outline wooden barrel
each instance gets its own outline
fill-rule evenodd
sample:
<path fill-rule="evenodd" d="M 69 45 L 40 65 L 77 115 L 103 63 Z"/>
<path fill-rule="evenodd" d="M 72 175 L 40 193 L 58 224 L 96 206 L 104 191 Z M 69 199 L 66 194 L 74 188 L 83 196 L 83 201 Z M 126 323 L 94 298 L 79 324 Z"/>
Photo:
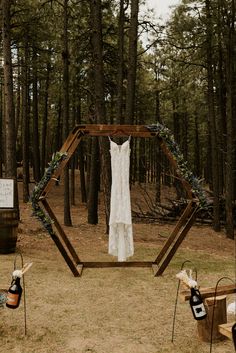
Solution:
<path fill-rule="evenodd" d="M 17 239 L 18 221 L 18 214 L 16 209 L 0 209 L 0 254 L 4 254 L 11 253 L 15 252 Z"/>

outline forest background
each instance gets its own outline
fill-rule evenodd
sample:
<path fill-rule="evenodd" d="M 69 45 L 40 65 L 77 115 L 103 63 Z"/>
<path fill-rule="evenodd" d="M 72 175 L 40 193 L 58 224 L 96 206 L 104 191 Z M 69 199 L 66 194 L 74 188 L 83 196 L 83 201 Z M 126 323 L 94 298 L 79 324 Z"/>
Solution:
<path fill-rule="evenodd" d="M 59 149 L 71 129 L 77 124 L 137 124 L 150 125 L 158 122 L 168 127 L 172 132 L 190 168 L 201 181 L 212 201 L 212 226 L 216 232 L 224 225 L 227 237 L 234 239 L 235 203 L 236 136 L 234 132 L 236 125 L 236 65 L 235 0 L 204 0 L 200 1 L 182 0 L 165 24 L 155 17 L 152 11 L 140 12 L 141 1 L 137 0 L 33 0 L 1 0 L 2 38 L 0 52 L 2 63 L 0 70 L 0 177 L 22 178 L 24 202 L 28 202 L 30 195 L 29 183 L 40 181 L 53 153 Z M 94 138 L 83 141 L 64 174 L 64 225 L 71 225 L 70 205 L 75 203 L 74 186 L 74 172 L 77 167 L 80 172 L 82 202 L 87 202 L 89 223 L 96 224 L 98 220 L 98 199 L 101 173 L 105 191 L 105 203 L 109 204 L 109 189 L 110 177 L 108 140 Z M 159 163 L 159 150 L 157 144 L 152 144 L 144 139 L 137 139 L 132 148 L 131 173 L 131 182 L 156 184 L 156 201 L 160 200 L 159 189 L 160 184 L 174 182 L 164 177 L 164 164 Z M 15 207 L 19 204 L 16 193 Z M 18 166 L 22 167 L 19 174 Z"/>

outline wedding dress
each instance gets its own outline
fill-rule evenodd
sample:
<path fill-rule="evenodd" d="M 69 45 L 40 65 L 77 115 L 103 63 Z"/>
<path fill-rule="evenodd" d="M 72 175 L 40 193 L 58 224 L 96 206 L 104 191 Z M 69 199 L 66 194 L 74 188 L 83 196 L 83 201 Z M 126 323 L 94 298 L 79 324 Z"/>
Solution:
<path fill-rule="evenodd" d="M 120 146 L 110 139 L 111 168 L 112 174 L 111 200 L 110 205 L 109 232 L 109 254 L 113 255 L 118 257 L 118 261 L 126 261 L 126 258 L 132 256 L 134 252 L 131 213 L 130 193 L 129 182 L 130 152 L 130 139 L 127 140 Z"/>

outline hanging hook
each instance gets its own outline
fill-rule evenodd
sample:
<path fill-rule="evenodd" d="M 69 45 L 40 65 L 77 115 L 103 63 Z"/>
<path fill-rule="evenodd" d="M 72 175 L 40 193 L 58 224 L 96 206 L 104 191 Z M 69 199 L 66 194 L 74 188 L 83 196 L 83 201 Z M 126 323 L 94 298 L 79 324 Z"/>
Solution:
<path fill-rule="evenodd" d="M 173 344 L 174 338 L 175 325 L 176 315 L 178 299 L 180 284 L 180 279 L 178 282 L 176 296 L 175 304 L 174 309 L 173 321 L 172 328 L 172 336 L 171 341 Z M 182 271 L 186 263 L 192 263 L 190 264 L 194 265 L 192 261 L 190 260 L 186 260 L 182 263 L 181 268 Z M 194 270 L 196 278 L 195 279 L 197 283 L 197 269 L 198 268 L 194 267 Z"/>
<path fill-rule="evenodd" d="M 25 337 L 27 333 L 27 324 L 26 307 L 26 289 L 24 277 L 24 273 L 22 277 L 23 285 L 23 290 L 24 306 L 24 327 Z M 16 264 L 18 256 L 20 256 L 21 260 L 21 264 L 22 270 L 24 267 L 24 263 L 23 256 L 20 250 L 18 249 L 15 251 L 17 252 L 14 260 L 14 272 L 16 269 Z"/>

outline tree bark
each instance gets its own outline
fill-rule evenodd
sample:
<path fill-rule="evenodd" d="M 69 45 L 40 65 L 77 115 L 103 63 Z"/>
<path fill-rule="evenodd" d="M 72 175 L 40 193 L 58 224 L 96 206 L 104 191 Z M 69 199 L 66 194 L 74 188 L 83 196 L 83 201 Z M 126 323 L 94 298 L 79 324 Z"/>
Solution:
<path fill-rule="evenodd" d="M 194 171 L 195 175 L 199 177 L 201 174 L 201 166 L 200 168 L 201 162 L 200 157 L 201 153 L 199 153 L 200 149 L 199 136 L 198 117 L 196 113 L 194 116 L 194 153 Z"/>
<path fill-rule="evenodd" d="M 17 50 L 17 62 L 18 66 L 17 71 L 17 84 L 16 103 L 16 107 L 15 120 L 15 124 L 16 138 L 17 144 L 20 137 L 21 126 L 20 122 L 21 108 L 21 66 L 21 61 L 19 51 L 19 47 Z"/>
<path fill-rule="evenodd" d="M 6 131 L 5 152 L 5 173 L 6 177 L 16 177 L 16 161 L 15 128 L 14 100 L 13 95 L 13 73 L 12 69 L 11 46 L 11 34 L 10 17 L 10 13 L 11 1 L 7 0 L 2 0 L 3 24 L 3 29 L 2 33 L 3 37 L 3 54 L 4 64 L 3 68 L 4 76 L 4 84 L 5 106 L 5 127 Z"/>
<path fill-rule="evenodd" d="M 123 86 L 124 66 L 124 29 L 125 17 L 124 0 L 120 0 L 119 20 L 118 25 L 118 60 L 117 81 L 117 100 L 116 119 L 117 123 L 124 124 L 123 108 L 124 90 Z"/>
<path fill-rule="evenodd" d="M 69 61 L 68 38 L 68 0 L 64 0 L 63 11 L 63 50 L 62 54 L 63 64 L 63 137 L 64 141 L 67 137 L 69 132 Z M 64 168 L 64 224 L 67 226 L 72 226 L 71 216 L 70 211 L 70 196 L 69 175 L 69 164 Z"/>
<path fill-rule="evenodd" d="M 13 91 L 13 71 L 12 67 L 11 46 L 11 22 L 10 24 L 11 16 L 10 12 L 11 8 L 11 0 L 2 0 L 2 6 L 3 26 L 2 30 L 3 42 L 2 41 L 3 49 L 3 56 L 4 64 L 3 68 L 4 76 L 4 84 L 5 106 L 5 120 L 4 118 L 6 138 L 5 143 L 5 177 L 11 178 L 15 180 L 14 201 L 14 207 L 19 210 L 18 198 L 17 183 L 17 175 L 16 152 L 16 143 L 15 120 L 14 102 Z"/>
<path fill-rule="evenodd" d="M 50 61 L 50 57 L 49 57 L 46 68 L 45 88 L 44 91 L 44 99 L 43 114 L 42 123 L 41 142 L 41 172 L 43 173 L 44 170 L 46 165 L 46 147 L 47 133 L 48 113 L 48 104 L 49 92 L 50 76 L 51 66 Z"/>
<path fill-rule="evenodd" d="M 21 140 L 22 144 L 23 166 L 23 202 L 27 203 L 29 199 L 29 183 L 30 179 L 29 166 L 29 147 L 30 143 L 29 128 L 29 100 L 28 77 L 28 64 L 29 58 L 28 39 L 29 38 L 25 37 L 24 44 L 24 51 L 23 55 L 24 57 L 23 61 L 22 74 L 22 82 L 23 80 L 22 89 L 22 133 Z"/>
<path fill-rule="evenodd" d="M 212 176 L 213 198 L 213 227 L 215 231 L 220 231 L 220 218 L 219 195 L 219 176 L 218 153 L 218 143 L 217 138 L 216 119 L 214 97 L 213 62 L 212 41 L 213 30 L 212 19 L 211 1 L 209 0 L 205 0 L 206 12 L 206 36 L 207 74 L 207 81 L 208 85 L 207 90 L 208 112 L 209 119 L 211 148 L 212 168 Z"/>
<path fill-rule="evenodd" d="M 224 24 L 222 20 L 222 0 L 218 0 L 217 19 L 217 36 L 218 54 L 217 77 L 217 100 L 219 108 L 219 117 L 218 128 L 220 132 L 219 137 L 219 186 L 220 194 L 223 194 L 225 185 L 224 181 L 224 177 L 225 167 L 224 165 L 226 152 L 225 139 L 227 133 L 226 130 L 226 93 L 225 70 L 224 55 L 223 42 L 224 44 L 223 36 L 223 32 L 222 34 Z"/>
<path fill-rule="evenodd" d="M 108 121 L 106 120 L 105 103 L 104 75 L 103 58 L 103 51 L 102 28 L 102 23 L 101 0 L 91 0 L 90 2 L 91 24 L 91 28 L 93 28 L 92 35 L 92 42 L 94 78 L 95 106 L 95 112 L 97 123 L 104 124 Z M 106 218 L 107 232 L 108 228 L 110 209 L 110 203 L 111 173 L 110 166 L 109 143 L 108 139 L 99 138 L 99 147 L 101 159 L 101 167 L 104 196 Z M 91 176 L 89 181 L 95 181 L 97 177 Z M 90 185 L 89 190 L 92 186 L 92 190 L 96 190 L 94 186 Z M 94 169 L 92 167 L 90 174 Z M 91 192 L 89 192 L 90 198 L 91 196 Z M 97 189 L 99 186 L 97 184 Z"/>
<path fill-rule="evenodd" d="M 131 0 L 131 14 L 129 32 L 129 42 L 128 65 L 127 89 L 126 102 L 126 124 L 133 124 L 134 117 L 135 99 L 136 80 L 137 58 L 137 44 L 138 22 L 139 4 L 139 0 Z"/>
<path fill-rule="evenodd" d="M 86 203 L 87 202 L 86 183 L 85 168 L 84 153 L 84 149 L 85 141 L 82 139 L 78 147 L 79 164 L 80 178 L 81 198 L 82 203 Z M 77 90 L 79 92 L 78 94 L 77 101 L 76 114 L 77 118 L 76 120 L 77 124 L 81 124 L 81 97 L 80 88 L 80 84 L 78 81 Z"/>
<path fill-rule="evenodd" d="M 90 177 L 89 184 L 88 203 L 87 202 L 88 209 L 88 223 L 91 224 L 97 224 L 98 222 L 98 203 L 99 181 L 99 149 L 98 138 L 94 137 L 92 141 L 91 152 L 91 162 Z"/>
<path fill-rule="evenodd" d="M 3 167 L 3 140 L 4 142 L 3 135 L 3 129 L 2 131 L 3 123 L 3 89 L 3 84 L 1 79 L 0 86 L 0 177 L 2 177 L 3 170 L 2 165 Z"/>
<path fill-rule="evenodd" d="M 234 26 L 235 20 L 235 7 L 234 0 L 232 0 L 231 4 L 230 19 L 229 17 L 228 37 L 226 41 L 226 56 L 227 54 L 226 63 L 226 92 L 227 100 L 226 104 L 227 130 L 227 137 L 226 142 L 227 146 L 226 163 L 226 167 L 225 171 L 226 175 L 225 189 L 226 197 L 226 233 L 228 238 L 234 239 L 234 221 L 233 216 L 234 186 L 233 182 L 234 168 L 234 157 L 235 149 L 234 142 L 233 119 L 233 98 L 234 76 L 235 48 L 234 50 L 235 42 L 235 30 Z"/>
<path fill-rule="evenodd" d="M 39 141 L 38 114 L 38 76 L 37 69 L 38 71 L 37 64 L 37 52 L 35 47 L 33 44 L 33 55 L 32 59 L 33 71 L 32 69 L 33 77 L 32 76 L 33 85 L 32 83 L 33 89 L 33 99 L 32 103 L 33 117 L 33 137 L 32 139 L 33 163 L 34 181 L 39 182 L 41 178 L 40 167 L 40 156 Z"/>

